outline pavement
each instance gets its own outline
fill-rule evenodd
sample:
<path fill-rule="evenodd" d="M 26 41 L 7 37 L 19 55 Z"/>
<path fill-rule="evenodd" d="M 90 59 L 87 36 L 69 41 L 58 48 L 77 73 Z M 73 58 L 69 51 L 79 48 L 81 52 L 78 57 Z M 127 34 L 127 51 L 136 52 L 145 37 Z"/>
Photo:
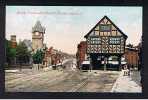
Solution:
<path fill-rule="evenodd" d="M 126 93 L 124 92 L 129 93 L 141 93 L 142 91 L 142 87 L 140 85 L 140 80 L 141 76 L 140 78 L 140 72 L 138 71 L 131 71 L 131 72 L 130 76 L 123 76 L 123 72 L 122 70 L 118 78 L 114 84 L 112 88 L 111 92 L 122 92 Z"/>

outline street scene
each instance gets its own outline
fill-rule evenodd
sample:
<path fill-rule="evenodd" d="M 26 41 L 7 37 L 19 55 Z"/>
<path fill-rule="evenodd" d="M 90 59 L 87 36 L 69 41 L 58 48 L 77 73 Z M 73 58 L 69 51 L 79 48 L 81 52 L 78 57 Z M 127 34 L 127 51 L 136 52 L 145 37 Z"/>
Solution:
<path fill-rule="evenodd" d="M 74 67 L 71 66 L 72 60 L 68 60 L 64 65 L 67 67 L 63 70 L 63 69 L 56 70 L 48 69 L 43 69 L 39 71 L 37 71 L 29 69 L 23 69 L 21 73 L 20 72 L 16 72 L 15 75 L 12 73 L 8 73 L 6 76 L 6 91 L 13 92 L 13 91 L 18 92 L 105 92 L 110 91 L 113 85 L 119 74 L 119 72 L 107 72 L 99 71 L 85 72 L 81 72 Z"/>
<path fill-rule="evenodd" d="M 53 6 L 54 7 L 46 6 L 29 6 L 31 7 L 23 6 L 7 6 L 6 9 L 6 47 L 6 52 L 5 73 L 5 92 L 92 92 L 127 93 L 142 93 L 142 67 L 141 63 L 142 55 L 141 57 L 142 47 L 142 7 L 79 7 Z M 122 18 L 119 14 L 121 10 L 122 13 L 128 12 L 126 10 L 130 8 L 128 15 L 122 15 Z M 100 11 L 100 13 L 96 12 Z"/>

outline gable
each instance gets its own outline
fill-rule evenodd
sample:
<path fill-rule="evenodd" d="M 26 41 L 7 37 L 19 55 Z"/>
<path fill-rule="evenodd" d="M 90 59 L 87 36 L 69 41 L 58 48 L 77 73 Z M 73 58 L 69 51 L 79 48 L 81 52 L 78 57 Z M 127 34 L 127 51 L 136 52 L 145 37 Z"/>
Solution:
<path fill-rule="evenodd" d="M 89 36 L 125 36 L 123 37 L 127 38 L 127 35 L 124 34 L 111 20 L 106 16 L 104 16 L 92 29 L 88 32 L 89 33 L 84 36 L 86 38 Z"/>

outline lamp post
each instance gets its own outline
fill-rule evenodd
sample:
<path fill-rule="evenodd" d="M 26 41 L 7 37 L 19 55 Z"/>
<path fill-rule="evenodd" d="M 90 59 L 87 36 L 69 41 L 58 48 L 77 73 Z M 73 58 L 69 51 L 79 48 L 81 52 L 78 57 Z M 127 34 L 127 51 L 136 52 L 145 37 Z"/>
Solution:
<path fill-rule="evenodd" d="M 90 61 L 89 59 L 90 63 L 90 73 L 92 70 L 92 66 L 93 68 L 92 63 L 92 59 L 90 58 L 89 57 Z"/>
<path fill-rule="evenodd" d="M 106 71 L 106 64 L 107 58 L 105 56 L 104 61 L 104 71 Z"/>

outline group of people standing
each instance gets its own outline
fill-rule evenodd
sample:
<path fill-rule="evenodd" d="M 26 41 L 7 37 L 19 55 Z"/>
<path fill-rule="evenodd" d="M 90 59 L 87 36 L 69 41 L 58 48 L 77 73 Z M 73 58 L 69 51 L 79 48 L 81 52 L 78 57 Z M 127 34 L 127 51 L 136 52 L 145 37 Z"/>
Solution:
<path fill-rule="evenodd" d="M 130 67 L 126 64 L 124 65 L 123 65 L 122 69 L 124 77 L 125 76 L 130 76 Z"/>

